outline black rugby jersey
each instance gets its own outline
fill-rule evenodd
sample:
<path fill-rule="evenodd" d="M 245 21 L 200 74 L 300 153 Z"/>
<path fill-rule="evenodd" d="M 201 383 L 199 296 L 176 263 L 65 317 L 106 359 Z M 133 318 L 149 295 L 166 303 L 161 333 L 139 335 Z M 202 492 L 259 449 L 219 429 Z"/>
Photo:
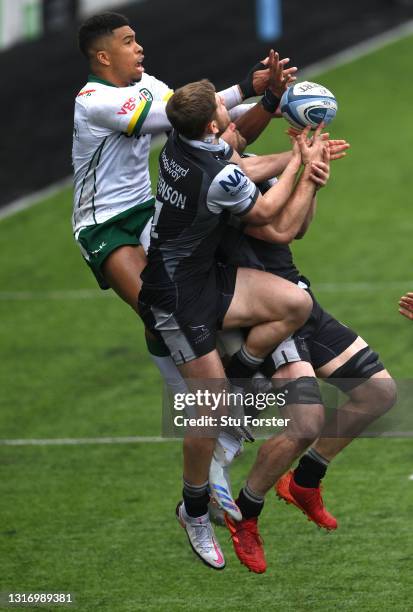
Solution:
<path fill-rule="evenodd" d="M 198 281 L 205 277 L 215 264 L 215 253 L 230 214 L 241 216 L 247 213 L 255 205 L 259 192 L 257 188 L 237 165 L 228 161 L 232 154 L 232 149 L 222 141 L 217 144 L 212 144 L 201 141 L 189 141 L 173 131 L 159 157 L 159 174 L 156 197 L 155 212 L 152 225 L 150 246 L 148 253 L 148 263 L 141 276 L 147 287 L 166 287 L 189 282 Z"/>
<path fill-rule="evenodd" d="M 231 221 L 224 233 L 217 250 L 217 260 L 225 264 L 234 265 L 238 267 L 246 267 L 266 271 L 279 276 L 297 284 L 300 281 L 308 283 L 307 279 L 301 275 L 294 263 L 293 255 L 289 246 L 281 244 L 267 242 L 244 234 L 242 228 L 235 227 Z"/>
<path fill-rule="evenodd" d="M 310 286 L 309 280 L 301 275 L 294 262 L 293 255 L 289 245 L 267 242 L 242 233 L 244 228 L 239 219 L 231 217 L 217 250 L 217 259 L 223 263 L 240 267 L 246 267 L 269 272 L 297 284 L 301 281 Z M 275 184 L 277 179 L 273 178 L 256 185 L 263 195 Z"/>

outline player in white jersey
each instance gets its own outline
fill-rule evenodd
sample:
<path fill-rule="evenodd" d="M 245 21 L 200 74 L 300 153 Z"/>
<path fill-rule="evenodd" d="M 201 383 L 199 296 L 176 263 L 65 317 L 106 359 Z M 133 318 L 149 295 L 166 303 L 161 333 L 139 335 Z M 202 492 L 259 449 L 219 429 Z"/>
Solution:
<path fill-rule="evenodd" d="M 148 162 L 151 137 L 171 129 L 165 113 L 166 102 L 173 92 L 161 81 L 145 73 L 143 66 L 143 47 L 136 42 L 135 34 L 126 17 L 115 13 L 107 13 L 89 18 L 79 30 L 79 47 L 89 61 L 91 74 L 76 98 L 74 123 L 73 156 L 75 187 L 73 221 L 73 231 L 82 253 L 102 288 L 112 288 L 136 311 L 140 282 L 140 274 L 146 262 L 142 245 L 149 245 L 148 224 L 153 212 L 154 199 L 151 190 Z M 270 71 L 260 64 L 252 70 L 244 81 L 221 92 L 228 108 L 239 105 L 243 98 L 264 92 Z M 274 109 L 260 104 L 248 123 L 248 111 L 241 121 L 248 140 L 256 136 L 269 120 Z M 294 78 L 295 68 L 284 68 L 286 82 Z M 236 107 L 237 114 L 245 111 Z M 287 60 L 281 60 L 283 68 Z"/>
<path fill-rule="evenodd" d="M 173 92 L 165 84 L 154 77 L 144 73 L 141 80 L 128 87 L 116 87 L 92 75 L 77 96 L 75 107 L 73 153 L 73 160 L 75 171 L 75 203 L 73 215 L 73 227 L 76 237 L 82 228 L 101 223 L 139 204 L 141 206 L 152 200 L 150 178 L 148 170 L 148 158 L 152 134 L 169 129 L 169 124 L 163 111 L 165 105 L 161 104 L 159 110 L 155 104 L 148 118 L 149 112 L 154 102 L 165 102 Z M 141 128 L 146 119 L 145 133 L 141 133 Z"/>

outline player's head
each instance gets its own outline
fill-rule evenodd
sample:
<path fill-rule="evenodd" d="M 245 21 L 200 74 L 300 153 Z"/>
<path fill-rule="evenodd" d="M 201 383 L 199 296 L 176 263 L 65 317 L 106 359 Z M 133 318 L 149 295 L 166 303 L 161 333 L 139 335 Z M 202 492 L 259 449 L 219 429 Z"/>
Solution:
<path fill-rule="evenodd" d="M 80 28 L 78 37 L 80 50 L 88 59 L 93 72 L 120 86 L 127 85 L 133 81 L 140 80 L 144 71 L 142 63 L 143 59 L 143 48 L 135 41 L 135 33 L 131 27 L 127 18 L 123 15 L 111 12 L 93 16 L 86 20 Z"/>
<path fill-rule="evenodd" d="M 166 109 L 167 116 L 173 127 L 181 134 L 187 138 L 192 139 L 197 139 L 201 138 L 206 134 L 212 134 L 219 135 L 228 127 L 230 120 L 228 112 L 222 99 L 216 92 L 213 84 L 209 81 L 205 79 L 200 81 L 194 82 L 177 89 L 168 102 Z"/>

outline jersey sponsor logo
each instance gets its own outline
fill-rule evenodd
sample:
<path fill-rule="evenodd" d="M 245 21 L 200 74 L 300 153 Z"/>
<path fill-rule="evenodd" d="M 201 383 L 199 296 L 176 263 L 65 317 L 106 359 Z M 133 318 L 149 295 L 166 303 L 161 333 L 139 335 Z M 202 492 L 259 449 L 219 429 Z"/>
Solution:
<path fill-rule="evenodd" d="M 139 94 L 140 98 L 145 100 L 146 101 L 151 101 L 153 100 L 153 96 L 151 92 L 146 88 L 143 88 L 139 90 Z"/>
<path fill-rule="evenodd" d="M 92 96 L 90 95 L 96 91 L 95 89 L 92 89 L 88 90 L 84 90 L 78 93 L 77 97 L 80 97 L 86 95 L 87 97 Z"/>
<path fill-rule="evenodd" d="M 246 185 L 247 181 L 245 174 L 241 171 L 235 167 L 234 173 L 228 175 L 226 180 L 222 180 L 218 182 L 224 190 L 232 195 L 236 195 Z M 245 179 L 242 184 L 240 182 Z"/>
<path fill-rule="evenodd" d="M 164 169 L 174 180 L 176 182 L 181 178 L 185 177 L 189 173 L 189 168 L 184 168 L 179 165 L 175 160 L 169 159 L 163 150 L 161 157 L 162 164 Z"/>
<path fill-rule="evenodd" d="M 184 209 L 186 203 L 187 197 L 178 191 L 173 189 L 170 185 L 168 185 L 162 177 L 159 177 L 157 188 L 157 194 L 162 197 L 164 202 L 168 202 L 172 205 L 180 209 Z"/>
<path fill-rule="evenodd" d="M 136 109 L 136 99 L 137 98 L 131 97 L 124 103 L 120 111 L 117 112 L 118 115 L 125 115 L 130 112 Z"/>

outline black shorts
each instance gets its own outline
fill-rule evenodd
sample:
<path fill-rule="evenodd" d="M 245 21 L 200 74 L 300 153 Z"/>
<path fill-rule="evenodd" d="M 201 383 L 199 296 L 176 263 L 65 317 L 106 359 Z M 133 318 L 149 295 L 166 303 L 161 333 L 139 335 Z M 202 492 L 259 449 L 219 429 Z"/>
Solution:
<path fill-rule="evenodd" d="M 320 306 L 308 289 L 313 299 L 313 307 L 311 315 L 305 325 L 278 347 L 265 360 L 261 369 L 266 378 L 271 378 L 276 370 L 287 364 L 302 361 L 310 362 L 315 371 L 343 353 L 358 338 L 358 334 L 353 330 L 337 320 Z M 361 384 L 376 373 L 384 370 L 384 366 L 379 360 L 379 356 L 367 346 L 358 351 L 328 377 L 325 380 L 347 393 L 352 389 Z"/>
<path fill-rule="evenodd" d="M 308 290 L 313 299 L 313 308 L 310 316 L 305 325 L 296 332 L 291 338 L 275 349 L 271 355 L 265 360 L 264 369 L 266 376 L 271 377 L 276 370 L 286 364 L 299 361 L 306 361 L 312 364 L 315 371 L 339 355 L 351 345 L 359 335 L 348 327 L 338 321 L 322 308 L 315 299 L 310 290 Z"/>
<path fill-rule="evenodd" d="M 322 308 L 312 295 L 314 301 L 312 312 L 306 324 L 295 333 L 293 337 L 296 343 L 303 352 L 303 360 L 311 362 L 312 366 L 316 370 L 335 358 L 348 348 L 356 339 L 358 335 L 355 331 L 340 322 Z"/>
<path fill-rule="evenodd" d="M 176 365 L 180 365 L 207 354 L 216 348 L 216 332 L 221 328 L 223 320 L 232 300 L 235 288 L 237 270 L 236 266 L 227 266 L 216 264 L 206 278 L 192 279 L 186 284 L 177 285 L 163 289 L 144 283 L 139 298 L 139 313 L 146 326 L 157 339 L 165 343 Z"/>

